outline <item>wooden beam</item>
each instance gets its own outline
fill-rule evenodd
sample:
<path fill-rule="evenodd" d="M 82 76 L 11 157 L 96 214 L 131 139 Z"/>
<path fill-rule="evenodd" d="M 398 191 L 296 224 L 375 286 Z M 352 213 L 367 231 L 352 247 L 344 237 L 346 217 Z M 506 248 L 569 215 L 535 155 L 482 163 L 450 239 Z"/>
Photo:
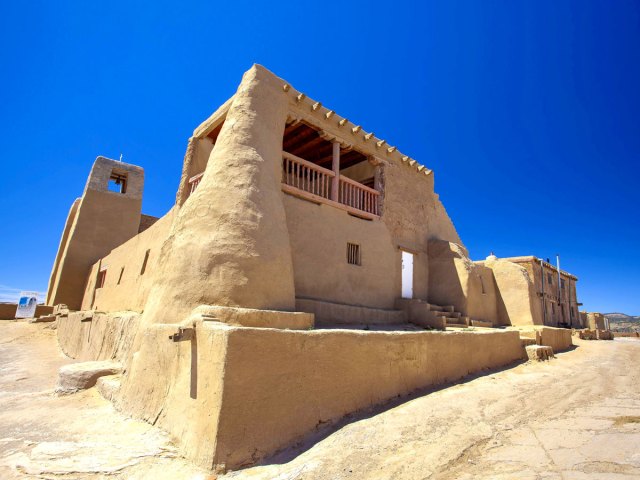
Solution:
<path fill-rule="evenodd" d="M 331 200 L 338 203 L 339 177 L 340 179 L 340 143 L 334 141 L 332 151 L 333 154 L 332 159 L 332 169 L 335 175 L 332 179 Z"/>

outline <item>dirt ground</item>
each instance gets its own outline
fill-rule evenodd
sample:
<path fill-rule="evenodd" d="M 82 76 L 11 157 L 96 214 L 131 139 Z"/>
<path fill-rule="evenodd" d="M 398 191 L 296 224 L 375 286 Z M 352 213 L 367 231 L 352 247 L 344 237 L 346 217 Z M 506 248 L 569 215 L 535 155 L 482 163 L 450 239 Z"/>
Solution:
<path fill-rule="evenodd" d="M 578 347 L 548 362 L 527 363 L 467 380 L 460 384 L 410 398 L 366 416 L 355 417 L 299 447 L 282 453 L 265 465 L 227 474 L 224 479 L 333 479 L 579 479 L 616 480 L 640 478 L 640 340 L 618 338 L 614 341 L 578 341 Z M 126 419 L 93 389 L 63 398 L 52 395 L 58 366 L 71 362 L 57 348 L 54 331 L 40 325 L 2 321 L 0 330 L 0 478 L 89 479 L 107 478 L 146 479 L 206 479 L 210 475 L 182 460 L 166 435 L 148 424 Z"/>

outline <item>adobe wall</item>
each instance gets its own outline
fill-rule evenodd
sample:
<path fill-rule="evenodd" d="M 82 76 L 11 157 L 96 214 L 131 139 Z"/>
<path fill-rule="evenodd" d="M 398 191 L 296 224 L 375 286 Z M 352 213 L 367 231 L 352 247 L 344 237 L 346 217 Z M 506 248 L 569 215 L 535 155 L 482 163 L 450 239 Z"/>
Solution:
<path fill-rule="evenodd" d="M 400 253 L 393 242 L 385 224 L 379 221 L 369 221 L 353 217 L 346 212 L 328 205 L 318 205 L 283 193 L 288 230 L 290 237 L 296 297 L 322 300 L 353 305 L 361 305 L 379 308 L 393 308 L 395 299 L 400 296 Z M 347 264 L 347 242 L 360 244 L 362 266 Z"/>
<path fill-rule="evenodd" d="M 146 419 L 170 432 L 187 457 L 202 466 L 224 465 L 232 470 L 253 463 L 301 439 L 315 430 L 319 424 L 338 420 L 348 413 L 367 408 L 424 387 L 458 379 L 473 372 L 506 365 L 523 357 L 518 332 L 373 332 L 338 330 L 295 331 L 233 327 L 215 322 L 197 323 L 193 340 L 172 343 L 167 337 L 177 329 L 170 325 L 154 325 L 145 330 L 142 345 L 133 362 L 117 403 L 124 412 Z"/>
<path fill-rule="evenodd" d="M 586 316 L 586 320 L 587 322 L 586 327 L 592 330 L 605 330 L 606 326 L 605 320 L 605 316 L 600 313 L 592 312 L 588 312 Z"/>
<path fill-rule="evenodd" d="M 65 316 L 57 316 L 57 337 L 60 348 L 67 356 L 79 360 L 116 360 L 127 364 L 134 338 L 139 329 L 140 315 L 134 312 L 125 312 L 103 313 L 82 311 L 84 312 L 72 312 Z"/>
<path fill-rule="evenodd" d="M 494 257 L 489 257 L 481 264 L 492 270 L 499 294 L 497 298 L 497 311 L 502 325 L 524 326 L 529 325 L 543 325 L 541 301 L 536 294 L 536 290 L 532 279 L 526 269 L 522 266 L 512 262 Z"/>
<path fill-rule="evenodd" d="M 292 257 L 280 185 L 282 140 L 287 113 L 287 98 L 282 89 L 283 81 L 258 65 L 246 72 L 233 99 L 197 190 L 187 198 L 176 213 L 170 235 L 161 250 L 158 271 L 146 305 L 144 317 L 146 322 L 166 323 L 179 322 L 195 307 L 202 304 L 291 311 L 295 308 L 295 299 Z"/>
<path fill-rule="evenodd" d="M 93 265 L 87 279 L 82 304 L 82 310 L 94 309 L 106 311 L 128 310 L 142 312 L 144 308 L 155 275 L 158 269 L 158 261 L 163 244 L 169 235 L 175 211 L 174 208 L 150 227 L 113 250 L 105 257 Z M 104 287 L 95 290 L 96 282 L 99 270 L 105 266 L 107 269 Z M 142 269 L 147 250 L 150 253 L 143 274 Z"/>
<path fill-rule="evenodd" d="M 457 243 L 433 239 L 429 243 L 429 302 L 438 305 L 452 305 L 459 312 L 474 319 L 490 322 L 494 325 L 501 325 L 505 323 L 498 310 L 498 300 L 500 293 L 495 282 L 491 268 L 475 263 L 469 259 L 467 251 Z"/>
<path fill-rule="evenodd" d="M 10 320 L 15 319 L 15 315 L 17 310 L 17 303 L 0 303 L 0 320 Z M 43 315 L 47 315 L 51 314 L 53 310 L 53 306 L 41 305 L 36 305 L 35 317 Z"/>
<path fill-rule="evenodd" d="M 66 249 L 70 233 L 76 217 L 81 200 L 81 198 L 77 198 L 73 203 L 68 214 L 58 248 L 49 280 L 49 286 L 45 303 L 52 306 L 52 296 L 57 289 L 57 284 L 59 280 L 58 272 L 62 258 Z"/>
<path fill-rule="evenodd" d="M 526 326 L 522 327 L 514 327 L 513 329 L 518 331 L 524 337 L 536 339 L 537 344 L 552 347 L 553 351 L 557 353 L 568 349 L 572 347 L 572 330 L 567 328 L 559 328 L 544 326 Z"/>

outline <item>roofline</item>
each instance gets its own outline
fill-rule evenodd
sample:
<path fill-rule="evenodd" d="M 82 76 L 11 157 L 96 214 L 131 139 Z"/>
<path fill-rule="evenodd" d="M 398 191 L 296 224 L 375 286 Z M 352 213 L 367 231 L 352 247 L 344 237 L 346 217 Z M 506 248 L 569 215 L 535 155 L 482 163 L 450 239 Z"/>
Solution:
<path fill-rule="evenodd" d="M 299 121 L 311 116 L 319 116 L 321 122 L 332 122 L 332 129 L 345 133 L 345 135 L 340 134 L 339 138 L 353 147 L 353 143 L 348 139 L 349 136 L 356 137 L 352 139 L 363 147 L 368 146 L 369 154 L 408 166 L 422 175 L 428 176 L 433 174 L 432 170 L 419 163 L 415 160 L 399 151 L 397 147 L 389 145 L 386 140 L 378 138 L 371 132 L 367 132 L 360 126 L 339 115 L 334 111 L 322 106 L 320 102 L 313 100 L 264 67 L 259 65 L 255 65 L 251 68 L 260 68 L 268 72 L 275 78 L 282 82 L 282 90 L 299 109 L 308 110 L 303 117 L 296 117 L 296 112 L 289 112 L 287 121 Z M 202 138 L 206 136 L 225 118 L 235 96 L 233 95 L 206 120 L 199 125 L 193 132 L 193 137 Z M 318 127 L 318 119 L 314 118 L 310 122 Z"/>
<path fill-rule="evenodd" d="M 546 267 L 557 271 L 557 267 L 535 256 L 519 256 L 515 257 L 506 257 L 501 259 L 509 261 L 513 263 L 524 263 L 533 262 L 538 263 L 542 262 L 542 264 Z M 561 269 L 560 272 L 561 274 L 573 279 L 577 281 L 579 279 L 574 275 Z"/>

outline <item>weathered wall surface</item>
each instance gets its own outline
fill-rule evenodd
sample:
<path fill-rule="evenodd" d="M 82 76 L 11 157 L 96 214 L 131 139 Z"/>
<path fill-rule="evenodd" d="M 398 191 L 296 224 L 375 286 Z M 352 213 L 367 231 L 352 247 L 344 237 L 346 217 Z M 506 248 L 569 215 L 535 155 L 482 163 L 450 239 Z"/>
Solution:
<path fill-rule="evenodd" d="M 175 343 L 167 338 L 176 331 L 176 325 L 165 325 L 146 326 L 142 339 L 141 346 L 131 362 L 130 370 L 116 400 L 116 406 L 127 414 L 141 418 L 166 430 L 173 436 L 186 456 L 202 467 L 212 468 L 217 443 L 218 423 L 224 391 L 224 381 L 226 374 L 228 327 L 221 324 L 218 329 L 204 328 L 199 325 L 192 339 Z"/>
<path fill-rule="evenodd" d="M 133 340 L 138 330 L 140 315 L 132 312 L 99 313 L 89 312 L 72 312 L 67 316 L 58 316 L 57 334 L 58 342 L 63 352 L 69 357 L 80 360 L 118 360 L 127 364 Z"/>
<path fill-rule="evenodd" d="M 586 315 L 586 324 L 587 328 L 594 330 L 605 330 L 606 328 L 605 316 L 600 313 L 594 312 L 588 312 Z"/>
<path fill-rule="evenodd" d="M 429 243 L 429 302 L 438 305 L 453 305 L 457 311 L 474 319 L 490 322 L 495 325 L 504 324 L 498 309 L 500 293 L 497 288 L 491 269 L 470 260 L 466 251 L 461 245 L 451 242 L 432 239 Z"/>
<path fill-rule="evenodd" d="M 165 323 L 180 322 L 196 305 L 205 304 L 284 310 L 294 310 L 295 301 L 292 258 L 280 186 L 282 138 L 287 114 L 287 99 L 282 89 L 282 81 L 261 67 L 255 65 L 246 73 L 234 97 L 198 188 L 184 203 L 176 215 L 169 238 L 162 248 L 159 261 L 160 268 L 145 309 L 145 319 L 151 322 Z"/>
<path fill-rule="evenodd" d="M 68 214 L 58 248 L 49 280 L 46 304 L 52 306 L 52 295 L 56 292 L 59 279 L 58 272 L 63 255 L 66 250 L 70 232 L 74 223 L 81 200 L 81 198 L 77 198 L 73 203 Z"/>
<path fill-rule="evenodd" d="M 519 265 L 506 260 L 489 257 L 482 265 L 492 270 L 499 293 L 497 309 L 501 324 L 508 324 L 516 326 L 523 325 L 542 325 L 541 303 L 536 294 L 533 282 L 525 268 Z"/>
<path fill-rule="evenodd" d="M 395 299 L 400 296 L 400 263 L 399 250 L 395 248 L 385 224 L 377 220 L 369 221 L 353 217 L 342 210 L 326 205 L 319 205 L 284 194 L 284 202 L 292 254 L 296 296 L 347 304 L 383 308 L 393 308 Z M 347 242 L 360 244 L 362 265 L 352 265 L 347 263 Z"/>
<path fill-rule="evenodd" d="M 559 328 L 544 326 L 525 326 L 523 327 L 515 327 L 516 330 L 519 331 L 521 336 L 531 338 L 535 338 L 538 344 L 552 347 L 553 351 L 557 353 L 568 349 L 572 347 L 572 330 L 565 328 Z"/>
<path fill-rule="evenodd" d="M 367 332 L 340 330 L 294 331 L 232 327 L 214 322 L 204 322 L 196 326 L 194 340 L 174 343 L 167 338 L 177 327 L 168 325 L 153 325 L 145 331 L 142 347 L 136 355 L 118 403 L 124 411 L 154 422 L 172 434 L 187 456 L 203 466 L 222 465 L 233 469 L 252 463 L 300 439 L 314 430 L 319 423 L 337 420 L 349 412 L 369 407 L 419 388 L 457 379 L 479 370 L 501 366 L 523 357 L 518 332 L 459 333 L 413 332 Z"/>
<path fill-rule="evenodd" d="M 102 259 L 93 265 L 88 277 L 82 303 L 82 310 L 94 309 L 108 311 L 128 310 L 142 312 L 152 284 L 154 276 L 158 270 L 158 262 L 161 247 L 169 234 L 175 210 L 173 209 L 146 230 L 132 238 L 112 251 Z M 102 267 L 107 269 L 104 286 L 99 289 L 95 289 L 98 272 Z M 149 252 L 145 267 L 143 272 L 147 251 Z"/>

